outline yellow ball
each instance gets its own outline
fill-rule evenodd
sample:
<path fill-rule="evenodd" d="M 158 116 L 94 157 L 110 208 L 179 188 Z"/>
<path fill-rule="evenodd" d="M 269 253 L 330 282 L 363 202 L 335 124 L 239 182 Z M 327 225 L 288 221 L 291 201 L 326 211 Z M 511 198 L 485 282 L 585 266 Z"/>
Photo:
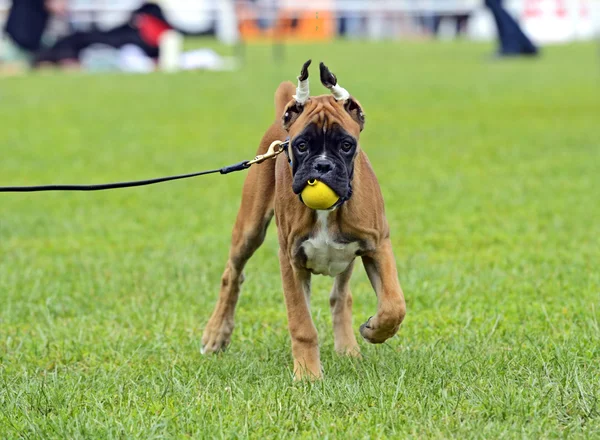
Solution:
<path fill-rule="evenodd" d="M 302 200 L 306 206 L 312 209 L 319 210 L 325 210 L 330 208 L 339 200 L 339 196 L 328 186 L 322 182 L 314 179 L 308 181 L 306 186 L 301 193 Z"/>

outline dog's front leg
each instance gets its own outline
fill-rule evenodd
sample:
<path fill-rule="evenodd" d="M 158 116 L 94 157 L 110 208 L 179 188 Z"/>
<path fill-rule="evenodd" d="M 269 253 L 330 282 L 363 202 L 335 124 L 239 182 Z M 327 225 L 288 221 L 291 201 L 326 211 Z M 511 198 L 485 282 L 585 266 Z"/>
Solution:
<path fill-rule="evenodd" d="M 386 239 L 376 251 L 363 257 L 363 263 L 371 283 L 377 295 L 378 301 L 377 313 L 360 327 L 360 332 L 364 339 L 372 343 L 381 343 L 388 339 L 396 334 L 404 318 L 406 311 L 405 299 L 398 278 L 395 260 L 390 240 Z"/>
<path fill-rule="evenodd" d="M 298 380 L 304 378 L 314 379 L 322 377 L 318 343 L 318 335 L 310 313 L 310 273 L 304 269 L 293 267 L 289 257 L 285 251 L 280 249 L 279 254 L 281 273 L 288 319 L 288 324 L 291 340 L 294 363 L 294 378 Z"/>

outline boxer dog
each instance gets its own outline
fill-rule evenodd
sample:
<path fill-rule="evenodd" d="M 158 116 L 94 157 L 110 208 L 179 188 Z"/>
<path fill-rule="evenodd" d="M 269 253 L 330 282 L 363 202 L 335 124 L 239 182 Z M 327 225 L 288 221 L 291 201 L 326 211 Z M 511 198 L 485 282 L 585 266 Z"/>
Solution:
<path fill-rule="evenodd" d="M 296 88 L 290 81 L 281 83 L 275 93 L 275 120 L 261 140 L 258 154 L 264 154 L 273 141 L 289 139 L 288 153 L 250 168 L 243 187 L 241 204 L 233 230 L 229 257 L 222 277 L 219 298 L 202 337 L 203 353 L 212 353 L 223 349 L 229 344 L 234 325 L 234 314 L 244 276 L 244 265 L 263 242 L 269 224 L 274 214 L 278 232 L 280 268 L 291 340 L 295 379 L 322 377 L 317 332 L 310 313 L 311 273 L 335 277 L 330 297 L 335 349 L 338 353 L 360 357 L 359 347 L 352 328 L 352 299 L 349 284 L 356 256 L 360 257 L 377 296 L 377 313 L 360 326 L 361 336 L 371 343 L 382 343 L 396 334 L 405 315 L 405 301 L 399 282 L 382 195 L 377 179 L 366 154 L 359 145 L 359 136 L 366 120 L 359 102 L 337 83 L 337 79 L 324 64 L 320 63 L 320 80 L 332 94 L 310 97 L 308 80 L 310 60 L 303 65 Z M 341 197 L 329 210 L 313 210 L 303 204 L 300 194 L 311 178 L 325 183 Z"/>

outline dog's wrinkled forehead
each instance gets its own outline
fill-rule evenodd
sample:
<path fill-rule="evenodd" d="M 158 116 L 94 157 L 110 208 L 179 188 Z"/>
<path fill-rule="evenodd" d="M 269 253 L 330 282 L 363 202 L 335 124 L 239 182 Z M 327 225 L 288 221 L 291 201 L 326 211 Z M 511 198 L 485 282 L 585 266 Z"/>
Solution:
<path fill-rule="evenodd" d="M 337 125 L 344 128 L 350 134 L 356 138 L 360 135 L 360 125 L 352 119 L 341 103 L 337 102 L 332 96 L 324 95 L 326 96 L 313 97 L 309 98 L 304 107 L 303 111 L 294 123 L 289 129 L 290 139 L 311 125 L 316 126 L 319 130 L 326 131 Z"/>
<path fill-rule="evenodd" d="M 283 126 L 292 137 L 301 131 L 310 124 L 315 124 L 325 129 L 329 126 L 337 124 L 344 128 L 353 136 L 357 138 L 364 126 L 365 119 L 363 111 L 357 100 L 350 95 L 348 91 L 339 85 L 336 77 L 324 64 L 320 62 L 320 75 L 321 83 L 330 90 L 331 94 L 311 97 L 309 89 L 309 75 L 308 68 L 312 60 L 308 60 L 303 66 L 298 79 L 298 84 L 293 100 L 288 103 L 282 117 Z"/>

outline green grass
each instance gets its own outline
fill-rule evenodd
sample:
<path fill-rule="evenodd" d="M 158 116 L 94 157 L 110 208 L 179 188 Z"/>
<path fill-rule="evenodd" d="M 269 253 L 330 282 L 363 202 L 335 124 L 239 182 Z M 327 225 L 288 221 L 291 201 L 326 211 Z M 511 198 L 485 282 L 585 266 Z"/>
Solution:
<path fill-rule="evenodd" d="M 98 193 L 0 194 L 0 438 L 292 438 L 448 438 L 540 438 L 600 436 L 600 172 L 600 102 L 597 48 L 591 44 L 548 48 L 539 60 L 486 62 L 489 46 L 466 43 L 338 44 L 288 47 L 284 63 L 273 64 L 269 46 L 248 47 L 245 66 L 239 73 L 189 73 L 141 76 L 54 74 L 5 79 L 0 82 L 0 185 L 93 182 L 146 178 L 216 167 L 252 157 L 263 131 L 273 119 L 272 94 L 280 80 L 294 79 L 306 58 L 326 61 L 346 88 L 361 101 L 368 118 L 361 144 L 370 156 L 382 187 L 408 313 L 399 335 L 379 347 L 360 341 L 364 359 L 356 361 L 334 355 L 328 302 L 329 278 L 314 280 L 312 311 L 319 331 L 325 380 L 315 383 L 292 383 L 289 339 L 278 269 L 276 235 L 274 229 L 248 266 L 232 343 L 228 352 L 211 358 L 200 355 L 200 337 L 215 302 L 244 175 L 212 176 L 142 188 Z M 376 298 L 361 267 L 353 278 L 355 328 L 375 312 Z M 313 72 L 312 93 L 324 92 Z"/>

